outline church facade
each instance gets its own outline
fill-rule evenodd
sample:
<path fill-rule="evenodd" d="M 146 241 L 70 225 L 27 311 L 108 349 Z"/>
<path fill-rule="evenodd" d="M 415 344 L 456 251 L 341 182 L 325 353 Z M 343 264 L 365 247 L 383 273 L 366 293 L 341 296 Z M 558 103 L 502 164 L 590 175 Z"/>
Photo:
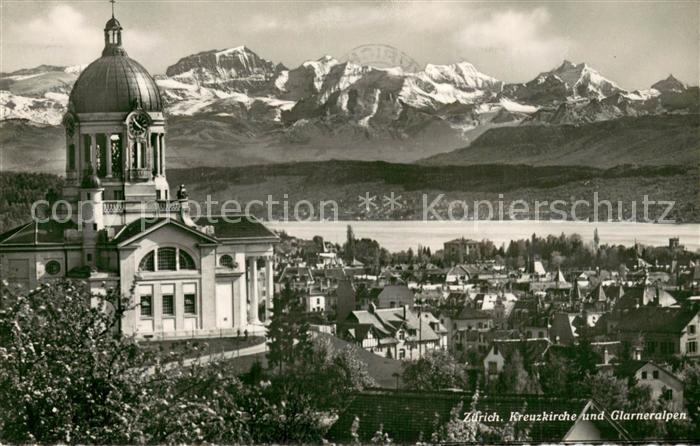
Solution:
<path fill-rule="evenodd" d="M 87 281 L 93 293 L 105 293 L 112 288 L 133 302 L 120 327 L 124 333 L 151 338 L 203 337 L 262 332 L 263 322 L 269 315 L 274 287 L 274 245 L 280 240 L 264 224 L 246 215 L 190 216 L 189 198 L 183 185 L 172 198 L 166 175 L 166 132 L 163 105 L 157 84 L 145 68 L 128 56 L 122 45 L 122 26 L 113 16 L 105 25 L 103 55 L 84 70 L 73 87 L 63 122 L 66 139 L 66 173 L 62 198 L 53 205 L 50 217 L 38 218 L 0 235 L 0 277 L 28 290 L 45 281 L 66 277 Z"/>

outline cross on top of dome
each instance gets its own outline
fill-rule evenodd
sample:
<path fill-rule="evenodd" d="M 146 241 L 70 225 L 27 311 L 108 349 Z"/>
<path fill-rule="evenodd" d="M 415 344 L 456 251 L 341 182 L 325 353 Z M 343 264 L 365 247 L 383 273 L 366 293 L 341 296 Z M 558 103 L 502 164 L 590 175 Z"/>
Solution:
<path fill-rule="evenodd" d="M 126 55 L 126 53 L 122 47 L 122 43 L 121 32 L 123 29 L 121 25 L 114 15 L 114 5 L 117 0 L 110 0 L 112 7 L 112 17 L 107 22 L 104 29 L 105 45 L 102 56 Z"/>

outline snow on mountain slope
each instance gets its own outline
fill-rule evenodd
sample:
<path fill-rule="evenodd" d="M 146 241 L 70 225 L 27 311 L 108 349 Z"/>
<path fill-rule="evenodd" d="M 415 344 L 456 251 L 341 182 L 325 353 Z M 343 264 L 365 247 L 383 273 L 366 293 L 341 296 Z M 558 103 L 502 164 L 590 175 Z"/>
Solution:
<path fill-rule="evenodd" d="M 0 120 L 19 119 L 27 120 L 42 125 L 60 125 L 65 112 L 68 99 L 67 95 L 56 93 L 46 93 L 46 98 L 34 98 L 15 95 L 7 91 L 0 91 Z"/>
<path fill-rule="evenodd" d="M 245 46 L 240 46 L 223 50 L 211 50 L 184 57 L 175 64 L 167 68 L 166 75 L 182 83 L 212 87 L 228 91 L 235 90 L 255 90 L 267 88 L 270 81 L 276 77 L 280 71 L 284 70 L 284 66 L 277 64 L 262 58 Z"/>
<path fill-rule="evenodd" d="M 252 163 L 302 159 L 308 156 L 380 159 L 406 162 L 466 145 L 487 130 L 501 127 L 581 125 L 625 117 L 667 113 L 697 113 L 698 87 L 687 87 L 672 77 L 656 83 L 652 89 L 627 92 L 585 64 L 564 63 L 524 84 L 507 84 L 483 73 L 467 62 L 444 65 L 428 64 L 423 71 L 409 73 L 397 68 L 378 68 L 340 61 L 328 56 L 304 62 L 292 70 L 262 58 L 245 46 L 228 49 L 207 51 L 182 58 L 167 70 L 168 75 L 155 75 L 171 123 L 170 140 L 176 153 L 185 153 L 194 144 L 217 151 L 226 159 L 225 150 L 237 150 L 234 163 Z M 65 111 L 69 92 L 82 67 L 43 66 L 0 75 L 0 120 L 18 119 L 22 126 L 58 126 Z M 189 160 L 196 165 L 199 161 L 196 157 Z"/>
<path fill-rule="evenodd" d="M 0 90 L 8 91 L 14 94 L 29 97 L 43 97 L 45 93 L 50 92 L 69 94 L 73 84 L 85 65 L 67 67 L 59 66 L 42 65 L 34 68 L 18 70 L 14 72 L 0 74 Z"/>
<path fill-rule="evenodd" d="M 417 75 L 422 75 L 436 83 L 441 84 L 449 84 L 461 90 L 477 89 L 498 91 L 503 87 L 503 82 L 480 72 L 471 64 L 467 62 L 460 62 L 460 63 L 449 65 L 438 65 L 428 64 L 422 72 Z"/>
<path fill-rule="evenodd" d="M 332 67 L 339 64 L 337 60 L 327 55 L 317 60 L 304 62 L 297 68 L 290 70 L 283 70 L 275 80 L 275 86 L 279 92 L 279 96 L 284 99 L 297 101 L 302 98 L 319 92 Z"/>
<path fill-rule="evenodd" d="M 601 99 L 616 93 L 625 91 L 615 83 L 607 79 L 585 63 L 575 64 L 565 60 L 562 64 L 553 70 L 541 73 L 534 79 L 524 84 L 509 84 L 503 87 L 503 95 L 521 102 L 528 102 L 542 105 L 567 102 L 583 99 Z"/>

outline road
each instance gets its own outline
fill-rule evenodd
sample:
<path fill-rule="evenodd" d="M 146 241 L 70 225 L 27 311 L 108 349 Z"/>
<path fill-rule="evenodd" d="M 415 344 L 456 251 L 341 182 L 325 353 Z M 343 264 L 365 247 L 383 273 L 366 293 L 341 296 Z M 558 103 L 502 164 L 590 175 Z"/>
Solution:
<path fill-rule="evenodd" d="M 241 349 L 201 356 L 201 357 L 185 359 L 181 364 L 186 367 L 197 363 L 201 364 L 205 364 L 213 360 L 228 359 L 232 359 L 240 357 L 258 354 L 266 352 L 266 343 L 262 341 L 262 343 L 247 347 Z M 152 375 L 155 371 L 155 366 L 146 368 L 144 373 L 147 375 Z M 180 364 L 176 362 L 172 362 L 165 365 L 164 368 L 167 369 L 175 367 Z"/>

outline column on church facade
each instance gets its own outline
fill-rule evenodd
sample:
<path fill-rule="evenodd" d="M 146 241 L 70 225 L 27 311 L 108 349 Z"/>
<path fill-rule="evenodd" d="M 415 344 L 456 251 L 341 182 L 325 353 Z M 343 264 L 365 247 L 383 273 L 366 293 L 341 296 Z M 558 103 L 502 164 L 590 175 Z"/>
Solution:
<path fill-rule="evenodd" d="M 105 159 L 106 165 L 106 177 L 111 179 L 112 175 L 112 139 L 113 133 L 109 132 L 106 135 L 106 146 L 105 150 L 106 160 Z"/>
<path fill-rule="evenodd" d="M 161 175 L 165 175 L 165 171 L 164 154 L 165 148 L 164 133 L 159 134 L 159 147 L 160 173 Z"/>
<path fill-rule="evenodd" d="M 266 322 L 270 320 L 271 310 L 273 306 L 274 288 L 274 260 L 273 256 L 269 256 L 265 258 L 265 268 L 266 290 L 265 318 Z"/>
<path fill-rule="evenodd" d="M 259 295 L 257 263 L 257 257 L 248 257 L 248 263 L 249 273 L 248 277 L 250 294 L 249 295 L 250 299 L 249 318 L 248 322 L 251 324 L 259 324 L 260 322 L 258 313 Z"/>
<path fill-rule="evenodd" d="M 160 169 L 160 134 L 156 134 L 151 140 L 154 144 L 152 148 L 153 158 L 153 171 L 156 176 L 161 174 Z"/>
<path fill-rule="evenodd" d="M 97 159 L 98 155 L 97 150 L 98 152 L 96 133 L 90 133 L 90 140 L 91 142 L 90 147 L 91 165 L 93 171 L 96 175 L 98 170 L 97 165 Z"/>

